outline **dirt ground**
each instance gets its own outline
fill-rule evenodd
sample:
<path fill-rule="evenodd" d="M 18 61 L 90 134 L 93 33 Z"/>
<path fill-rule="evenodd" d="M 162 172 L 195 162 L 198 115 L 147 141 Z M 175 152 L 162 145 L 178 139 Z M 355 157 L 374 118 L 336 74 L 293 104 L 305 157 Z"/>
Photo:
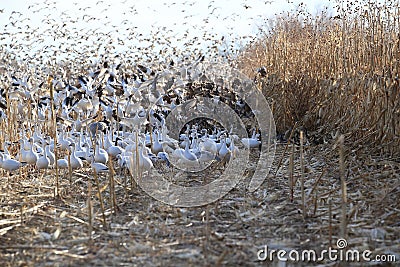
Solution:
<path fill-rule="evenodd" d="M 60 174 L 61 197 L 54 198 L 56 184 L 54 172 L 45 175 L 29 174 L 16 174 L 10 177 L 4 172 L 0 181 L 0 266 L 256 266 L 260 265 L 279 266 L 305 266 L 309 265 L 332 266 L 357 266 L 373 265 L 398 266 L 400 259 L 400 166 L 399 159 L 385 159 L 356 151 L 347 151 L 345 159 L 348 203 L 345 207 L 347 249 L 372 250 L 372 258 L 377 254 L 395 255 L 397 262 L 393 263 L 332 261 L 326 258 L 315 262 L 295 262 L 261 261 L 257 258 L 258 251 L 267 245 L 269 250 L 301 251 L 311 249 L 318 251 L 331 247 L 336 249 L 343 219 L 338 155 L 332 144 L 305 148 L 304 177 L 305 214 L 303 213 L 299 155 L 298 147 L 294 152 L 294 177 L 296 181 L 292 191 L 289 185 L 290 148 L 283 154 L 285 145 L 278 145 L 273 167 L 263 185 L 254 193 L 246 192 L 246 178 L 228 194 L 217 202 L 204 207 L 190 208 L 171 207 L 152 198 L 137 186 L 124 188 L 124 174 L 116 170 L 115 187 L 117 209 L 112 204 L 108 177 L 99 177 L 105 213 L 103 218 L 95 182 L 92 177 L 92 196 L 89 204 L 88 199 L 88 180 L 91 175 L 89 169 L 74 173 L 71 185 L 67 174 Z M 93 224 L 89 223 L 88 204 L 93 206 Z M 255 164 L 249 163 L 249 174 Z"/>

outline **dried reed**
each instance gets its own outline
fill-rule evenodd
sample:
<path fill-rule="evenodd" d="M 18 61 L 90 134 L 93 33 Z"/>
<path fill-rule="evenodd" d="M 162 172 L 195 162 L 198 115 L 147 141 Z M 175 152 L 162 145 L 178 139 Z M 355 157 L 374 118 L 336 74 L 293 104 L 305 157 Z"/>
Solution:
<path fill-rule="evenodd" d="M 51 115 L 52 129 L 51 134 L 53 135 L 52 137 L 54 141 L 54 148 L 55 162 L 56 182 L 56 192 L 55 197 L 60 197 L 59 179 L 59 175 L 58 162 L 57 163 L 58 158 L 57 143 L 57 125 L 54 107 L 54 92 L 53 83 L 52 85 L 53 78 L 50 76 L 48 80 L 48 84 L 50 91 L 50 95 Z"/>
<path fill-rule="evenodd" d="M 117 203 L 115 189 L 114 174 L 113 161 L 111 155 L 108 162 L 109 173 L 110 191 L 110 198 L 111 206 L 114 212 L 115 213 L 116 213 L 118 208 Z"/>
<path fill-rule="evenodd" d="M 91 200 L 91 195 L 92 187 L 90 179 L 89 178 L 87 183 L 88 185 L 87 201 L 88 217 L 88 232 L 89 240 L 93 239 L 92 238 L 93 220 L 93 204 Z"/>
<path fill-rule="evenodd" d="M 342 238 L 346 238 L 347 232 L 347 187 L 345 177 L 345 173 L 344 152 L 344 137 L 345 136 L 341 135 L 338 140 L 339 144 L 339 167 L 341 186 L 341 210 L 340 231 L 340 235 Z"/>
<path fill-rule="evenodd" d="M 301 171 L 300 175 L 301 179 L 301 195 L 302 211 L 303 219 L 307 217 L 306 211 L 305 194 L 305 189 L 304 187 L 305 179 L 304 175 L 305 171 L 304 158 L 304 154 L 303 139 L 304 141 L 303 134 L 304 136 L 303 131 L 300 131 L 300 167 Z"/>
<path fill-rule="evenodd" d="M 238 64 L 242 71 L 250 77 L 256 76 L 256 82 L 270 103 L 274 104 L 274 115 L 278 133 L 284 133 L 296 124 L 305 127 L 315 143 L 328 142 L 337 130 L 345 134 L 347 140 L 357 149 L 365 149 L 372 153 L 387 154 L 393 157 L 400 155 L 400 119 L 399 106 L 400 100 L 398 75 L 400 68 L 400 41 L 397 35 L 400 31 L 399 1 L 367 1 L 350 1 L 343 9 L 338 3 L 337 16 L 333 17 L 325 10 L 315 16 L 302 9 L 295 13 L 279 16 L 270 21 L 271 23 L 263 28 L 264 37 L 248 47 L 240 56 Z M 265 67 L 267 75 L 260 76 L 255 70 L 261 66 Z"/>
<path fill-rule="evenodd" d="M 294 146 L 292 143 L 292 149 L 291 153 L 289 157 L 289 169 L 288 167 L 289 173 L 289 181 L 290 197 L 290 201 L 293 202 L 294 198 Z"/>

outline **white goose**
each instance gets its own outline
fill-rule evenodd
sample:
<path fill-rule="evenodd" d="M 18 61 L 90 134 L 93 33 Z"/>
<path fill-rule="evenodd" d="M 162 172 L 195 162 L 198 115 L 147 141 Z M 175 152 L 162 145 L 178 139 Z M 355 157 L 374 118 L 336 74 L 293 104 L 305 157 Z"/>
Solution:
<path fill-rule="evenodd" d="M 91 164 L 91 168 L 96 172 L 94 173 L 104 173 L 109 171 L 109 169 L 106 165 L 102 164 L 104 163 L 96 162 L 92 160 Z"/>
<path fill-rule="evenodd" d="M 20 167 L 25 165 L 25 163 L 22 163 L 16 160 L 10 158 L 6 159 L 3 153 L 0 153 L 0 167 L 5 170 L 11 173 L 12 172 L 19 169 Z"/>
<path fill-rule="evenodd" d="M 100 144 L 97 144 L 95 148 L 94 161 L 99 163 L 106 164 L 108 161 L 108 153 L 104 149 L 100 148 Z"/>
<path fill-rule="evenodd" d="M 230 150 L 228 148 L 226 144 L 226 140 L 224 135 L 221 140 L 221 147 L 218 152 L 219 157 L 222 161 L 223 160 L 230 154 Z"/>
<path fill-rule="evenodd" d="M 80 158 L 76 156 L 75 149 L 75 145 L 71 145 L 71 153 L 70 160 L 71 168 L 72 170 L 81 169 L 83 167 L 83 163 L 81 159 Z"/>
<path fill-rule="evenodd" d="M 70 145 L 73 143 L 72 140 L 67 139 L 69 138 L 65 138 L 65 135 L 63 130 L 62 133 L 61 131 L 58 137 L 58 143 L 62 150 L 68 150 Z"/>
<path fill-rule="evenodd" d="M 70 166 L 68 164 L 68 160 L 64 158 L 59 159 L 57 161 L 57 165 L 59 169 L 66 169 Z"/>
<path fill-rule="evenodd" d="M 113 145 L 110 140 L 110 136 L 108 133 L 105 137 L 105 145 L 106 151 L 108 154 L 110 156 L 114 158 L 118 155 L 124 152 L 124 149 L 117 145 Z"/>
<path fill-rule="evenodd" d="M 153 141 L 151 149 L 152 153 L 156 154 L 156 155 L 161 152 L 163 151 L 163 146 L 161 142 L 160 141 L 160 135 L 158 131 L 157 132 L 156 137 Z"/>
<path fill-rule="evenodd" d="M 185 149 L 183 149 L 179 148 L 174 151 L 173 156 L 178 157 L 177 163 L 181 165 L 179 166 L 182 167 L 189 171 L 192 170 L 196 170 L 196 168 L 200 167 L 200 164 L 196 154 L 189 150 L 189 145 L 190 143 L 189 138 L 186 137 Z"/>
<path fill-rule="evenodd" d="M 4 144 L 4 152 L 2 153 L 4 157 L 4 160 L 9 159 L 11 159 L 11 156 L 8 150 L 8 146 L 9 144 L 10 143 L 6 142 Z"/>
<path fill-rule="evenodd" d="M 200 137 L 200 141 L 199 146 L 202 151 L 207 151 L 212 153 L 213 154 L 217 154 L 218 150 L 217 147 L 217 143 L 206 135 L 201 138 Z"/>
<path fill-rule="evenodd" d="M 153 164 L 149 157 L 148 156 L 146 152 L 147 152 L 147 150 L 143 143 L 143 145 L 141 145 L 139 143 L 139 167 L 142 172 L 150 170 L 152 167 L 153 169 Z"/>
<path fill-rule="evenodd" d="M 247 148 L 256 148 L 262 143 L 257 139 L 258 135 L 257 135 L 255 130 L 253 130 L 253 133 L 251 138 L 242 138 L 241 141 L 243 145 Z"/>
<path fill-rule="evenodd" d="M 183 155 L 187 160 L 193 161 L 197 161 L 197 157 L 196 156 L 193 152 L 189 150 L 189 145 L 190 143 L 189 138 L 186 138 L 186 142 L 185 149 Z"/>
<path fill-rule="evenodd" d="M 46 147 L 45 145 L 45 153 L 48 158 L 50 162 L 50 166 L 49 164 L 50 167 L 54 166 L 55 160 L 55 154 L 51 151 L 50 146 L 51 145 L 47 145 Z"/>
<path fill-rule="evenodd" d="M 31 144 L 30 147 L 29 151 L 26 154 L 26 162 L 31 165 L 36 165 L 36 163 L 38 159 L 38 155 L 36 151 L 34 150 L 34 146 L 33 139 L 30 139 Z"/>
<path fill-rule="evenodd" d="M 20 149 L 18 155 L 17 153 L 17 158 L 21 160 L 21 162 L 26 162 L 27 160 L 27 156 L 30 149 L 30 147 L 27 143 L 27 140 L 24 138 L 19 141 L 20 143 Z"/>
<path fill-rule="evenodd" d="M 89 162 L 90 160 L 90 166 L 92 169 L 96 174 L 108 172 L 109 170 L 109 168 L 104 164 L 100 162 L 96 162 L 95 157 L 95 155 L 91 154 L 88 157 Z"/>
<path fill-rule="evenodd" d="M 85 143 L 81 144 L 78 142 L 75 147 L 75 153 L 76 157 L 77 157 L 84 160 L 88 162 L 90 162 L 90 157 L 89 159 L 90 153 L 90 148 L 88 144 L 89 143 Z"/>
<path fill-rule="evenodd" d="M 48 169 L 50 164 L 50 160 L 47 156 L 47 154 L 45 151 L 42 156 L 38 157 L 37 162 L 36 160 L 36 165 L 35 165 L 38 170 L 43 169 Z"/>

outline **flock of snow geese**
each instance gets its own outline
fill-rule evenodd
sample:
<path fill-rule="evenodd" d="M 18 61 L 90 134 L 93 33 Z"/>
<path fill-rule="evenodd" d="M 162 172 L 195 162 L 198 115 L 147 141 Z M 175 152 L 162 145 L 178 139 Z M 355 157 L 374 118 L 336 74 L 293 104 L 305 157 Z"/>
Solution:
<path fill-rule="evenodd" d="M 256 148 L 260 146 L 260 135 L 251 109 L 231 88 L 235 79 L 231 77 L 222 77 L 223 82 L 211 79 L 207 76 L 204 62 L 218 55 L 220 48 L 226 41 L 223 37 L 203 35 L 202 40 L 209 43 L 206 57 L 197 46 L 200 39 L 187 40 L 184 50 L 173 48 L 166 29 L 155 29 L 152 37 L 141 36 L 135 27 L 123 24 L 129 34 L 124 34 L 128 39 L 115 38 L 112 33 L 118 33 L 118 26 L 111 29 L 109 33 L 103 31 L 79 28 L 74 21 L 80 20 L 65 13 L 60 14 L 59 21 L 47 19 L 42 21 L 43 29 L 31 27 L 21 13 L 13 12 L 1 38 L 7 45 L 1 47 L 0 84 L 0 168 L 11 174 L 16 173 L 20 170 L 41 171 L 49 169 L 67 169 L 71 172 L 90 166 L 95 173 L 109 172 L 111 162 L 114 168 L 126 169 L 138 173 L 160 166 L 173 169 L 175 162 L 180 166 L 207 166 L 213 162 L 225 163 L 240 152 L 240 148 Z M 233 129 L 226 129 L 217 122 L 209 119 L 196 119 L 187 124 L 180 132 L 180 136 L 170 136 L 166 119 L 172 111 L 190 99 L 198 99 L 204 97 L 227 105 L 246 122 L 248 137 L 238 136 Z M 132 36 L 140 43 L 150 43 L 148 47 L 133 47 L 129 45 Z M 223 66 L 231 64 L 225 55 L 216 64 Z M 37 5 L 29 8 L 38 16 L 44 11 Z M 126 48 L 122 54 L 116 51 L 118 43 Z M 55 4 L 46 1 L 48 7 Z M 161 47 L 159 53 L 153 52 Z"/>
<path fill-rule="evenodd" d="M 250 137 L 237 137 L 233 128 L 229 131 L 211 119 L 201 118 L 193 120 L 182 129 L 178 138 L 171 137 L 165 119 L 172 111 L 186 101 L 200 97 L 207 97 L 216 102 L 223 102 L 244 118 L 251 119 L 254 115 L 247 105 L 230 89 L 208 80 L 201 67 L 205 58 L 201 55 L 192 64 L 179 66 L 176 62 L 171 62 L 160 72 L 139 64 L 134 68 L 127 69 L 121 64 L 116 65 L 105 61 L 95 71 L 79 76 L 75 81 L 64 77 L 49 77 L 37 87 L 30 85 L 29 77 L 20 77 L 12 76 L 7 90 L 2 90 L 0 101 L 2 112 L 1 124 L 2 130 L 2 150 L 0 154 L 0 168 L 12 173 L 26 165 L 32 169 L 39 170 L 54 168 L 77 170 L 81 169 L 87 164 L 97 173 L 108 172 L 110 158 L 117 168 L 126 168 L 133 172 L 137 169 L 141 172 L 151 169 L 159 162 L 166 167 L 173 167 L 171 160 L 185 166 L 208 164 L 215 162 L 225 162 L 239 152 L 239 147 L 256 148 L 261 144 L 256 129 L 249 124 Z M 56 125 L 56 132 L 51 131 L 54 121 Z"/>

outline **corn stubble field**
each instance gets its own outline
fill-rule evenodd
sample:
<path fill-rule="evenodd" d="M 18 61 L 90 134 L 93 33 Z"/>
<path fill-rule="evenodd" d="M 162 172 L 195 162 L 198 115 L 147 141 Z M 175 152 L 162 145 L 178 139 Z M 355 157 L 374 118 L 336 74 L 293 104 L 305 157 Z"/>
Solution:
<path fill-rule="evenodd" d="M 223 266 L 277 264 L 257 261 L 257 251 L 265 245 L 272 249 L 311 249 L 320 250 L 336 246 L 337 238 L 346 237 L 349 249 L 371 250 L 373 254 L 393 254 L 400 261 L 400 177 L 400 86 L 399 82 L 400 60 L 400 8 L 389 1 L 385 7 L 372 3 L 347 5 L 336 18 L 323 13 L 313 18 L 301 9 L 296 13 L 271 19 L 271 23 L 262 28 L 266 36 L 249 45 L 234 60 L 239 69 L 253 79 L 270 104 L 278 133 L 275 159 L 266 180 L 255 193 L 246 192 L 246 179 L 220 200 L 204 207 L 180 208 L 169 206 L 155 200 L 142 191 L 131 179 L 129 172 L 117 168 L 96 178 L 88 166 L 69 175 L 68 170 L 49 170 L 37 172 L 26 166 L 10 176 L 4 169 L 0 185 L 0 265 L 5 266 L 74 266 L 78 265 L 99 266 Z M 1 121 L 1 143 L 5 142 L 6 132 L 13 132 L 12 114 Z M 310 265 L 339 266 L 347 263 L 324 260 L 317 263 L 285 263 L 289 266 Z M 254 161 L 250 161 L 247 172 L 250 177 L 254 168 Z M 9 151 L 17 152 L 19 144 L 15 144 Z M 395 267 L 395 262 L 384 264 Z M 203 179 L 194 175 L 192 179 Z M 363 262 L 360 266 L 371 264 Z"/>

